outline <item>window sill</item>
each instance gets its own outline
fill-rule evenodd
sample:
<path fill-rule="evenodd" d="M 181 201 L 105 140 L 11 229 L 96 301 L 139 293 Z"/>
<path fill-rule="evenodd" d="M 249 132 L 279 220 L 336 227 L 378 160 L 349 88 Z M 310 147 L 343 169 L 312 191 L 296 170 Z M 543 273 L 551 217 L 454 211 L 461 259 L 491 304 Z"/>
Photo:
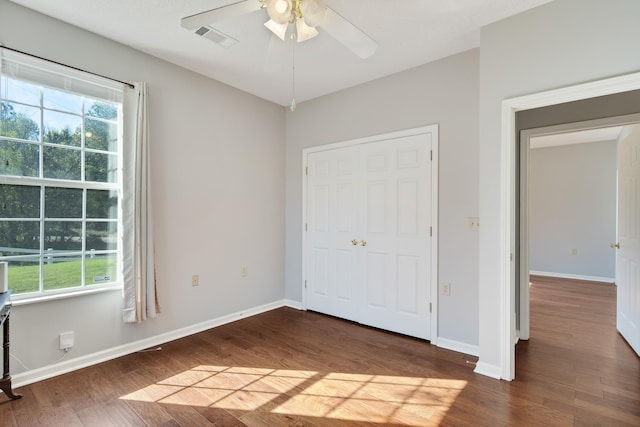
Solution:
<path fill-rule="evenodd" d="M 64 299 L 107 292 L 122 291 L 123 287 L 122 285 L 114 285 L 110 286 L 106 286 L 97 288 L 85 289 L 76 291 L 59 293 L 47 295 L 41 295 L 30 297 L 26 296 L 22 297 L 19 295 L 12 295 L 11 302 L 14 307 L 19 306 L 51 301 Z"/>

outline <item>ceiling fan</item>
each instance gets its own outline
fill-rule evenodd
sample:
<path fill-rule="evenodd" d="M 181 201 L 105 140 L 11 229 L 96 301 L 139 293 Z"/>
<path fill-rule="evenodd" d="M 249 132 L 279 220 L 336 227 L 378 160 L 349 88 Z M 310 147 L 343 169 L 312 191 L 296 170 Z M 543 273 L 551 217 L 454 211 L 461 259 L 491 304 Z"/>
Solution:
<path fill-rule="evenodd" d="M 346 19 L 324 4 L 323 0 L 241 0 L 231 4 L 183 18 L 181 22 L 182 27 L 192 31 L 199 35 L 215 41 L 225 47 L 230 47 L 239 41 L 215 28 L 216 23 L 260 10 L 266 9 L 269 19 L 264 25 L 274 34 L 284 41 L 288 29 L 293 26 L 295 30 L 294 36 L 299 43 L 314 37 L 319 34 L 317 27 L 329 34 L 359 57 L 365 59 L 373 55 L 378 45 L 373 39 Z"/>

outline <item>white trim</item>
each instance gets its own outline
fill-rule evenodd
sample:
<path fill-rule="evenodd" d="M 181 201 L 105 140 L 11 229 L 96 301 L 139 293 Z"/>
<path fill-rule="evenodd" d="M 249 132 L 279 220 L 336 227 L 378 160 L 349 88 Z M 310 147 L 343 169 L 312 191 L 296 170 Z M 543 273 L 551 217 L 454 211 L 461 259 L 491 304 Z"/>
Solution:
<path fill-rule="evenodd" d="M 430 297 L 432 305 L 431 316 L 431 321 L 430 342 L 434 345 L 440 345 L 440 339 L 438 336 L 438 328 L 439 308 L 438 301 L 439 279 L 438 259 L 439 237 L 439 219 L 438 215 L 439 209 L 439 196 L 438 192 L 439 186 L 439 125 L 432 125 L 434 137 L 432 141 L 431 186 L 431 206 L 432 232 L 430 245 L 431 257 L 430 271 L 431 275 L 431 293 Z"/>
<path fill-rule="evenodd" d="M 289 300 L 280 300 L 227 315 L 144 339 L 68 360 L 17 374 L 12 376 L 13 387 L 18 388 L 33 383 L 107 361 L 188 336 L 236 321 L 245 318 L 283 307 L 288 305 Z"/>
<path fill-rule="evenodd" d="M 513 262 L 512 257 L 514 250 L 512 243 L 514 236 L 513 200 L 515 200 L 514 189 L 515 180 L 514 173 L 515 166 L 513 153 L 514 149 L 514 142 L 502 145 L 501 156 L 501 183 L 501 198 L 500 222 L 503 226 L 500 233 L 500 277 L 501 283 L 512 283 Z M 500 343 L 510 343 L 500 350 L 501 362 L 501 379 L 512 380 L 515 376 L 515 363 L 507 363 L 511 360 L 515 360 L 515 330 L 514 291 L 513 286 L 507 286 L 502 288 L 500 295 Z M 503 102 L 502 107 L 503 120 L 502 125 L 502 138 L 509 134 L 511 142 L 515 139 L 513 135 L 515 127 L 515 113 L 508 116 L 508 120 L 504 120 L 504 116 L 511 111 L 508 103 Z M 477 364 L 475 372 L 479 372 Z"/>
<path fill-rule="evenodd" d="M 300 302 L 288 299 L 284 299 L 283 302 L 284 306 L 292 308 L 298 310 L 304 310 L 302 303 Z"/>
<path fill-rule="evenodd" d="M 29 294 L 19 294 L 11 296 L 11 302 L 14 307 L 64 299 L 101 293 L 114 291 L 118 291 L 122 292 L 123 287 L 122 284 L 114 284 L 112 285 L 102 285 L 104 286 L 89 285 L 85 288 L 81 290 L 72 292 L 66 291 L 58 293 L 44 295 L 40 294 L 34 297 L 30 297 Z"/>
<path fill-rule="evenodd" d="M 475 356 L 477 357 L 479 354 L 479 347 L 476 345 L 472 345 L 465 343 L 461 342 L 440 337 L 438 337 L 438 342 L 437 346 L 439 347 L 457 352 Z"/>
<path fill-rule="evenodd" d="M 500 366 L 493 365 L 478 361 L 474 370 L 474 373 L 476 373 L 500 380 L 501 378 L 501 371 L 502 371 Z"/>
<path fill-rule="evenodd" d="M 316 146 L 303 149 L 303 157 L 306 161 L 306 154 L 315 152 L 319 152 L 362 144 L 406 137 L 430 133 L 438 135 L 439 124 L 433 124 L 424 126 L 381 134 L 380 134 L 359 138 Z"/>
<path fill-rule="evenodd" d="M 578 275 L 563 273 L 548 272 L 536 271 L 531 270 L 528 274 L 533 275 L 548 277 L 553 277 L 569 279 L 585 281 L 601 282 L 606 283 L 615 283 L 615 278 L 592 276 Z"/>
<path fill-rule="evenodd" d="M 302 248 L 302 275 L 301 279 L 302 297 L 301 309 L 306 310 L 306 291 L 305 287 L 306 267 L 306 259 L 305 255 L 306 239 L 305 225 L 307 221 L 307 178 L 308 156 L 312 153 L 347 147 L 374 142 L 425 134 L 433 135 L 431 147 L 432 152 L 431 175 L 431 203 L 432 233 L 430 241 L 430 254 L 431 286 L 430 296 L 431 302 L 430 325 L 429 335 L 431 344 L 437 345 L 438 341 L 437 333 L 438 327 L 438 218 L 439 158 L 439 124 L 433 124 L 424 126 L 354 139 L 307 148 L 303 149 L 302 156 Z"/>
<path fill-rule="evenodd" d="M 301 309 L 306 310 L 307 308 L 306 285 L 306 272 L 305 249 L 307 246 L 307 234 L 306 232 L 308 212 L 307 199 L 308 173 L 308 153 L 306 149 L 303 149 L 302 156 L 302 221 L 301 228 L 302 242 L 301 253 L 302 257 L 301 262 L 301 274 L 300 283 L 302 299 L 301 300 Z"/>
<path fill-rule="evenodd" d="M 500 368 L 502 379 L 511 380 L 515 377 L 515 320 L 511 313 L 511 309 L 515 283 L 511 282 L 511 265 L 508 261 L 508 257 L 511 252 L 512 230 L 512 219 L 510 215 L 515 199 L 512 193 L 513 182 L 512 171 L 515 166 L 515 160 L 511 154 L 515 143 L 515 116 L 517 111 L 542 107 L 640 89 L 640 72 L 576 85 L 504 100 L 502 104 L 501 165 L 502 163 L 500 209 L 502 224 L 501 232 L 500 265 L 500 344 L 501 364 Z M 480 361 L 475 371 L 481 373 L 478 368 Z"/>
<path fill-rule="evenodd" d="M 527 341 L 530 337 L 530 317 L 529 313 L 530 303 L 529 281 L 530 259 L 530 233 L 529 216 L 530 196 L 529 192 L 530 170 L 531 142 L 526 130 L 520 132 L 520 157 L 519 161 L 520 167 L 519 175 L 520 181 L 520 197 L 519 214 L 520 226 L 518 231 L 519 235 L 519 266 L 520 300 L 519 308 L 520 310 L 519 337 Z"/>

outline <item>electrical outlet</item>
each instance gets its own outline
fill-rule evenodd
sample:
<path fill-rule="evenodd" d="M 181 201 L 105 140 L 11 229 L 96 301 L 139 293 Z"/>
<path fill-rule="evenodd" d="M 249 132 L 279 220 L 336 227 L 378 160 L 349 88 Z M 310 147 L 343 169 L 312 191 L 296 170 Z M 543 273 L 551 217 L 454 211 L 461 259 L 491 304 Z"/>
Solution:
<path fill-rule="evenodd" d="M 68 350 L 68 349 L 73 347 L 74 343 L 74 332 L 72 331 L 68 331 L 70 332 L 66 332 L 60 333 L 59 338 L 59 349 L 62 350 Z"/>
<path fill-rule="evenodd" d="M 192 275 L 192 286 L 199 286 L 199 275 Z"/>
<path fill-rule="evenodd" d="M 577 255 L 577 248 L 572 248 L 571 253 L 571 255 Z"/>
<path fill-rule="evenodd" d="M 468 220 L 468 224 L 469 230 L 474 231 L 480 230 L 479 229 L 479 218 L 475 217 L 469 217 Z"/>
<path fill-rule="evenodd" d="M 451 296 L 451 284 L 449 283 L 443 283 L 441 286 L 441 292 L 443 296 Z"/>
<path fill-rule="evenodd" d="M 241 271 L 240 273 L 241 277 L 246 277 L 248 274 L 248 268 L 247 266 L 243 266 L 241 267 Z"/>

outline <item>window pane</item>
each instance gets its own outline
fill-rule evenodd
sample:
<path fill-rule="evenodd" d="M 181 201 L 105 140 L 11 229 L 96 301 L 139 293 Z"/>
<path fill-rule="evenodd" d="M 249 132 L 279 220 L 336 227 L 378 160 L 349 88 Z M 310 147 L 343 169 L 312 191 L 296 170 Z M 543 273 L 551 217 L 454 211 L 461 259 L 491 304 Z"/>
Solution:
<path fill-rule="evenodd" d="M 92 149 L 117 152 L 118 132 L 117 124 L 87 118 L 85 121 L 85 139 L 86 147 Z"/>
<path fill-rule="evenodd" d="M 40 243 L 40 229 L 39 222 L 35 221 L 0 221 L 0 243 L 3 247 L 0 247 L 0 252 L 2 256 L 25 255 L 39 253 Z"/>
<path fill-rule="evenodd" d="M 117 156 L 113 155 L 98 153 L 93 153 L 87 152 L 85 156 L 85 181 L 106 182 L 113 183 L 117 182 Z"/>
<path fill-rule="evenodd" d="M 37 177 L 39 174 L 39 149 L 38 145 L 28 143 L 3 140 L 0 139 L 0 174 L 7 175 Z"/>
<path fill-rule="evenodd" d="M 80 135 L 82 122 L 82 118 L 79 116 L 48 110 L 44 110 L 43 115 L 44 127 L 43 138 L 44 142 L 57 144 L 74 146 L 78 147 L 82 144 Z"/>
<path fill-rule="evenodd" d="M 39 277 L 40 273 L 39 264 L 39 258 L 28 258 L 26 259 L 8 261 L 8 288 L 13 290 L 13 293 L 16 294 L 39 291 Z"/>
<path fill-rule="evenodd" d="M 40 105 L 40 87 L 29 83 L 9 78 L 2 76 L 0 79 L 0 98 L 16 101 L 27 104 Z"/>
<path fill-rule="evenodd" d="M 0 261 L 9 262 L 10 288 L 27 298 L 37 297 L 44 291 L 67 288 L 72 293 L 88 285 L 113 284 L 121 277 L 122 190 L 120 149 L 122 145 L 122 94 L 120 89 L 103 87 L 92 79 L 81 79 L 50 68 L 47 62 L 30 61 L 17 67 L 15 75 L 0 75 Z M 104 94 L 110 101 L 99 99 Z M 64 86 L 57 86 L 58 82 L 64 82 Z"/>
<path fill-rule="evenodd" d="M 82 114 L 82 97 L 77 95 L 45 87 L 43 90 L 43 107 L 58 110 L 66 111 L 78 114 Z"/>
<path fill-rule="evenodd" d="M 82 226 L 81 222 L 46 221 L 44 226 L 45 254 L 54 254 L 58 252 L 80 251 L 82 248 Z"/>
<path fill-rule="evenodd" d="M 0 136 L 35 141 L 39 141 L 40 137 L 40 110 L 39 108 L 8 102 L 0 102 Z"/>
<path fill-rule="evenodd" d="M 95 100 L 85 99 L 85 113 L 87 116 L 105 119 L 110 120 L 116 120 L 118 113 L 118 108 L 117 104 L 109 103 L 105 101 L 99 101 Z"/>
<path fill-rule="evenodd" d="M 87 190 L 87 205 L 86 214 L 87 218 L 98 219 L 117 219 L 118 195 L 117 191 L 93 190 Z"/>
<path fill-rule="evenodd" d="M 43 278 L 44 290 L 50 290 L 80 286 L 82 282 L 82 264 L 81 257 L 53 257 L 45 259 L 43 267 Z"/>
<path fill-rule="evenodd" d="M 44 176 L 48 178 L 77 180 L 81 180 L 81 152 L 78 150 L 46 146 L 48 147 L 44 147 Z"/>
<path fill-rule="evenodd" d="M 0 217 L 5 218 L 34 218 L 38 219 L 40 216 L 40 187 L 13 185 L 0 184 Z M 0 236 L 0 242 L 4 240 Z"/>
<path fill-rule="evenodd" d="M 86 248 L 87 252 L 94 250 L 117 250 L 117 239 L 118 235 L 117 224 L 116 222 L 87 222 L 86 227 Z"/>
<path fill-rule="evenodd" d="M 117 280 L 117 254 L 97 255 L 90 257 L 88 253 L 85 265 L 85 284 L 87 285 L 100 284 L 114 282 Z"/>
<path fill-rule="evenodd" d="M 82 218 L 82 189 L 59 188 L 55 187 L 47 187 L 45 190 L 45 218 Z"/>

